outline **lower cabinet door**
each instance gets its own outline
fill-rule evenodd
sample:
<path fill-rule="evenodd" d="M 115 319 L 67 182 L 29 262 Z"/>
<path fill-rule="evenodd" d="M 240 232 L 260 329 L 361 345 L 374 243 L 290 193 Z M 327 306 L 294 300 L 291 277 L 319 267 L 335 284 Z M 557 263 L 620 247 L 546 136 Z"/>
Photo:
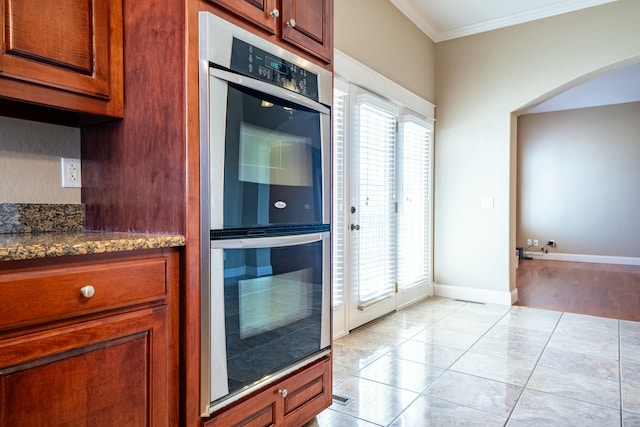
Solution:
<path fill-rule="evenodd" d="M 162 306 L 86 322 L 0 341 L 0 427 L 40 426 L 168 426 L 167 398 L 166 307 Z"/>
<path fill-rule="evenodd" d="M 298 427 L 309 421 L 323 410 L 331 405 L 332 393 L 331 357 L 328 356 L 311 365 L 298 371 L 280 382 L 273 384 L 257 394 L 232 407 L 222 409 L 208 419 L 203 422 L 203 426 L 208 427 L 218 426 L 223 427 L 235 426 L 252 427 L 283 426 Z"/>

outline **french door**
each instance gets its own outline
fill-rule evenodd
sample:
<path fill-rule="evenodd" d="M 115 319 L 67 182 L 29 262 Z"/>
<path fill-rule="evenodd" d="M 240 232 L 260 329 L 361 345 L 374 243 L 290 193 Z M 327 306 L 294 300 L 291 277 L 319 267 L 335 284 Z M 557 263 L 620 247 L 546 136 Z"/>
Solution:
<path fill-rule="evenodd" d="M 344 303 L 346 329 L 350 330 L 427 295 L 431 284 L 431 197 L 431 128 L 416 116 L 406 114 L 395 105 L 355 86 L 336 85 L 336 97 L 334 105 L 334 307 Z"/>
<path fill-rule="evenodd" d="M 353 85 L 350 90 L 351 119 L 352 127 L 349 148 L 350 158 L 349 201 L 350 199 L 348 236 L 350 243 L 350 275 L 349 330 L 394 310 L 396 306 L 396 273 L 395 268 L 396 246 L 395 207 L 396 203 L 395 168 L 396 164 L 395 151 L 396 118 L 398 114 L 397 107 L 363 91 Z"/>

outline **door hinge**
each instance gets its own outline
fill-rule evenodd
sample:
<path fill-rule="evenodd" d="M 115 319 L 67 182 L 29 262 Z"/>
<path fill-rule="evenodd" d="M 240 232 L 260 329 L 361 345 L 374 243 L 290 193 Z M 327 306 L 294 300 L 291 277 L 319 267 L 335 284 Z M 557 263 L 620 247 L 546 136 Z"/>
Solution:
<path fill-rule="evenodd" d="M 395 286 L 395 293 L 398 293 L 398 284 L 396 281 Z"/>
<path fill-rule="evenodd" d="M 398 202 L 393 203 L 395 204 L 395 213 L 398 213 Z"/>

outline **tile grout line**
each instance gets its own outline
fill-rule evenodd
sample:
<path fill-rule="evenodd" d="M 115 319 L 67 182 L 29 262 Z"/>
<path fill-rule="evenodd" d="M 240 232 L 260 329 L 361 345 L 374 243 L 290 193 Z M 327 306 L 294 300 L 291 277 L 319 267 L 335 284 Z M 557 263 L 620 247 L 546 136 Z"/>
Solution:
<path fill-rule="evenodd" d="M 619 378 L 618 376 L 619 384 L 619 401 L 620 405 L 619 412 L 619 416 L 620 426 L 623 426 L 623 413 L 624 407 L 623 405 L 622 372 L 622 327 L 621 320 L 617 318 L 618 330 L 618 372 Z"/>
<path fill-rule="evenodd" d="M 507 420 L 505 424 L 509 422 L 514 411 L 520 401 L 525 390 L 527 390 L 527 386 L 537 367 L 541 358 L 556 330 L 560 322 L 565 314 L 565 312 L 561 312 L 555 325 L 541 351 L 534 365 L 532 370 L 524 384 L 520 393 L 507 417 Z"/>
<path fill-rule="evenodd" d="M 418 400 L 421 396 L 430 397 L 469 408 L 468 406 L 464 405 L 444 399 L 440 397 L 436 397 L 425 394 L 446 372 L 451 371 L 451 367 L 462 357 L 468 352 L 470 348 L 486 335 L 486 333 L 511 311 L 511 308 L 500 317 L 496 322 L 465 350 L 463 351 L 461 355 L 445 368 L 442 368 L 442 371 L 439 376 L 421 392 L 419 392 L 415 399 L 402 410 L 386 427 L 390 426 L 394 422 Z M 467 301 L 455 300 L 458 301 L 464 302 L 464 304 L 448 313 L 433 324 L 425 328 L 425 330 L 435 326 L 446 318 L 469 304 Z M 421 333 L 419 332 L 410 337 L 407 341 Z M 497 415 L 492 413 L 482 410 L 481 411 L 491 415 Z M 428 343 L 426 344 L 436 345 L 432 343 Z M 423 365 L 430 365 L 426 363 Z M 479 410 L 475 408 L 470 409 L 474 409 Z"/>
<path fill-rule="evenodd" d="M 510 306 L 509 310 L 508 310 L 488 328 L 485 332 L 480 335 L 480 337 L 465 349 L 460 356 L 453 361 L 448 367 L 443 369 L 443 371 L 434 382 L 433 382 L 420 394 L 422 395 L 434 385 L 438 379 L 439 379 L 447 372 L 461 373 L 450 368 L 464 356 L 464 355 L 468 353 L 472 347 L 485 337 L 487 333 L 511 312 L 513 306 Z M 483 412 L 490 415 L 499 416 L 500 415 L 480 409 L 468 406 L 439 397 L 431 396 L 427 394 L 426 396 L 441 400 L 447 402 Z M 465 302 L 465 304 L 459 307 L 437 322 L 433 326 L 448 316 L 470 303 Z M 493 380 L 476 375 L 468 374 L 464 374 L 485 380 L 500 382 L 502 381 Z M 507 417 L 505 421 L 505 426 L 509 419 L 508 417 Z"/>

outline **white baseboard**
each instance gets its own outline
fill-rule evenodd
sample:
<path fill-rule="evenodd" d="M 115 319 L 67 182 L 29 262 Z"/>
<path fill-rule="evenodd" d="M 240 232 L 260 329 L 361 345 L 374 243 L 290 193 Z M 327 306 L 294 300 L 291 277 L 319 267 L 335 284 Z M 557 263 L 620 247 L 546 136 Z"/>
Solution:
<path fill-rule="evenodd" d="M 640 258 L 632 257 L 605 256 L 597 255 L 571 254 L 550 252 L 545 254 L 540 252 L 525 252 L 526 255 L 534 259 L 551 260 L 565 261 L 582 262 L 593 263 L 616 264 L 640 266 Z"/>
<path fill-rule="evenodd" d="M 507 305 L 512 305 L 517 301 L 518 297 L 517 289 L 510 291 L 499 291 L 466 287 L 460 286 L 455 286 L 439 284 L 435 284 L 435 295 L 438 296 L 462 300 L 484 303 Z"/>

